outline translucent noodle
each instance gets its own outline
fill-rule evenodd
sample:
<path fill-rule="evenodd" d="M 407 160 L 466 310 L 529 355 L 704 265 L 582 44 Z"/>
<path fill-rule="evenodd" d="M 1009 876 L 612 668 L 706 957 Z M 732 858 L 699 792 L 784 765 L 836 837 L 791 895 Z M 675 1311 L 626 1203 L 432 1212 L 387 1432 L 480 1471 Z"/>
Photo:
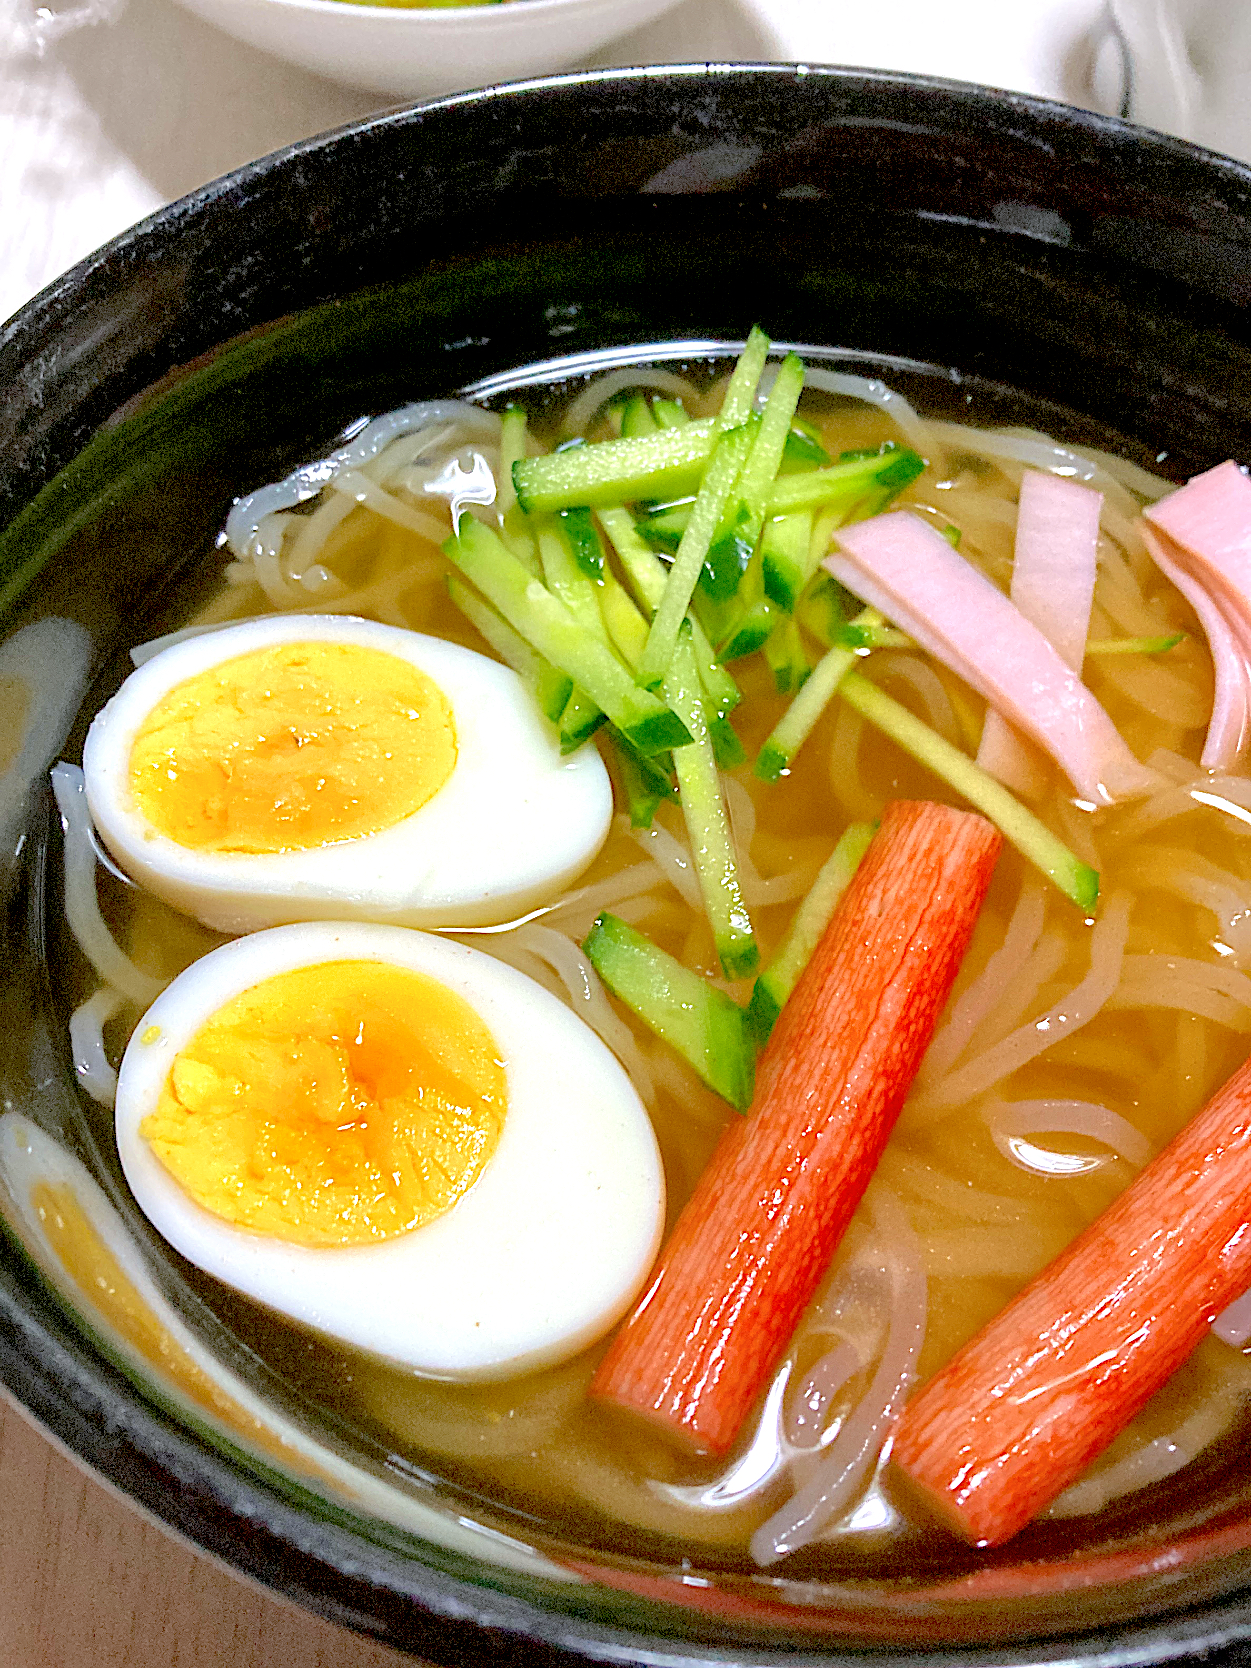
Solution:
<path fill-rule="evenodd" d="M 1109 900 L 1091 934 L 1090 972 L 1063 1000 L 956 1069 L 928 1085 L 914 1099 L 921 1109 L 945 1108 L 965 1102 L 987 1090 L 1092 1020 L 1118 988 L 1133 899 L 1123 892 Z"/>
<path fill-rule="evenodd" d="M 867 1202 L 879 1234 L 880 1266 L 888 1284 L 890 1305 L 885 1346 L 864 1396 L 828 1444 L 823 1444 L 820 1461 L 791 1499 L 753 1534 L 751 1547 L 754 1559 L 765 1566 L 811 1542 L 851 1504 L 877 1463 L 883 1440 L 914 1379 L 916 1363 L 925 1334 L 927 1300 L 921 1246 L 900 1203 L 885 1188 L 875 1185 Z"/>

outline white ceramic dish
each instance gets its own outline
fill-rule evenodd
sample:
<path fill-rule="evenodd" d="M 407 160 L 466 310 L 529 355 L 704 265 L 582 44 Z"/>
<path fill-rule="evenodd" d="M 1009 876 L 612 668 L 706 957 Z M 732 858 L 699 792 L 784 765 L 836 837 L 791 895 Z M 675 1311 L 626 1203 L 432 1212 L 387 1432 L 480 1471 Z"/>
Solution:
<path fill-rule="evenodd" d="M 677 4 L 677 0 L 509 0 L 505 3 L 439 7 L 359 5 L 350 0 L 181 0 L 187 9 L 240 41 L 332 79 L 373 91 L 402 96 L 429 96 L 562 69 L 588 58 L 608 41 L 654 19 Z"/>

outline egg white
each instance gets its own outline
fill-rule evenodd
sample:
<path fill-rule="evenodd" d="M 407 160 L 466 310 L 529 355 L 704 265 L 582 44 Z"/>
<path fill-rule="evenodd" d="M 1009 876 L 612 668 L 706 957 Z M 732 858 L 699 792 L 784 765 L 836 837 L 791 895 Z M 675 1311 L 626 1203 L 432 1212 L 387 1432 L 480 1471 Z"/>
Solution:
<path fill-rule="evenodd" d="M 425 635 L 351 617 L 278 615 L 249 621 L 173 644 L 140 666 L 94 719 L 84 747 L 83 764 L 90 815 L 113 856 L 139 885 L 214 929 L 231 934 L 294 921 L 353 918 L 422 926 L 471 926 L 499 923 L 551 900 L 590 863 L 606 837 L 612 814 L 612 785 L 594 746 L 562 759 L 556 737 L 515 672 L 468 649 Z M 293 640 L 346 642 L 390 653 L 418 667 L 440 687 L 453 711 L 458 758 L 448 781 L 419 810 L 379 833 L 304 850 L 259 854 L 194 851 L 177 843 L 147 822 L 130 791 L 130 757 L 137 733 L 156 704 L 178 684 L 237 656 Z"/>
<path fill-rule="evenodd" d="M 137 1026 L 120 1068 L 116 1104 L 117 1144 L 125 1176 L 141 1209 L 167 1241 L 196 1266 L 301 1325 L 424 1375 L 455 1379 L 499 1379 L 569 1358 L 601 1336 L 621 1317 L 637 1294 L 658 1250 L 666 1205 L 663 1172 L 650 1120 L 626 1073 L 600 1039 L 563 1004 L 525 976 L 480 952 L 412 930 L 359 923 L 303 923 L 233 941 L 194 964 L 167 988 Z M 167 1171 L 140 1133 L 141 1121 L 153 1110 L 177 1054 L 223 1004 L 264 979 L 302 966 L 344 959 L 379 961 L 415 970 L 442 982 L 471 1005 L 494 1037 L 505 1065 L 508 1107 L 498 1147 L 475 1183 L 442 1217 L 378 1244 L 337 1249 L 298 1246 L 230 1224 L 197 1204 Z"/>

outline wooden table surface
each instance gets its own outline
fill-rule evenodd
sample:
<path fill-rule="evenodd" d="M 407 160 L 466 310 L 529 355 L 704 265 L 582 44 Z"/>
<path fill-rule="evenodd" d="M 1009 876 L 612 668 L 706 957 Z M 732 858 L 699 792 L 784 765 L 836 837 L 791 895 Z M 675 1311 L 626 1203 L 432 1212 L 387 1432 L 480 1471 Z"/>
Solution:
<path fill-rule="evenodd" d="M 0 1396 L 0 1664 L 5 1668 L 422 1668 L 418 1662 L 297 1609 L 227 1572 L 154 1526 L 62 1454 Z"/>

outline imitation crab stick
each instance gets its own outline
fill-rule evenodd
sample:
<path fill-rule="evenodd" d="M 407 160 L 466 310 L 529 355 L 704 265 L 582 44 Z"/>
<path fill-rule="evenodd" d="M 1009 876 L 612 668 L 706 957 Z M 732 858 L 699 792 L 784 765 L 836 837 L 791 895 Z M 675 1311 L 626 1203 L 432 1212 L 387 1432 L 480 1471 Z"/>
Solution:
<path fill-rule="evenodd" d="M 646 1295 L 613 1341 L 591 1385 L 592 1396 L 648 1417 L 703 1452 L 722 1453 L 730 1446 L 820 1281 L 872 1175 L 927 1046 L 969 941 L 1002 841 L 996 829 L 981 817 L 929 802 L 896 802 L 891 805 L 777 1023 L 759 1065 L 752 1113 L 730 1126 L 676 1225 Z"/>
<path fill-rule="evenodd" d="M 894 1436 L 893 1463 L 949 1525 L 980 1545 L 996 1545 L 1010 1538 L 1054 1499 L 1114 1437 L 1198 1344 L 1214 1317 L 1251 1284 L 1251 1066 L 1250 1060 L 1113 1204 L 910 1400 Z"/>

